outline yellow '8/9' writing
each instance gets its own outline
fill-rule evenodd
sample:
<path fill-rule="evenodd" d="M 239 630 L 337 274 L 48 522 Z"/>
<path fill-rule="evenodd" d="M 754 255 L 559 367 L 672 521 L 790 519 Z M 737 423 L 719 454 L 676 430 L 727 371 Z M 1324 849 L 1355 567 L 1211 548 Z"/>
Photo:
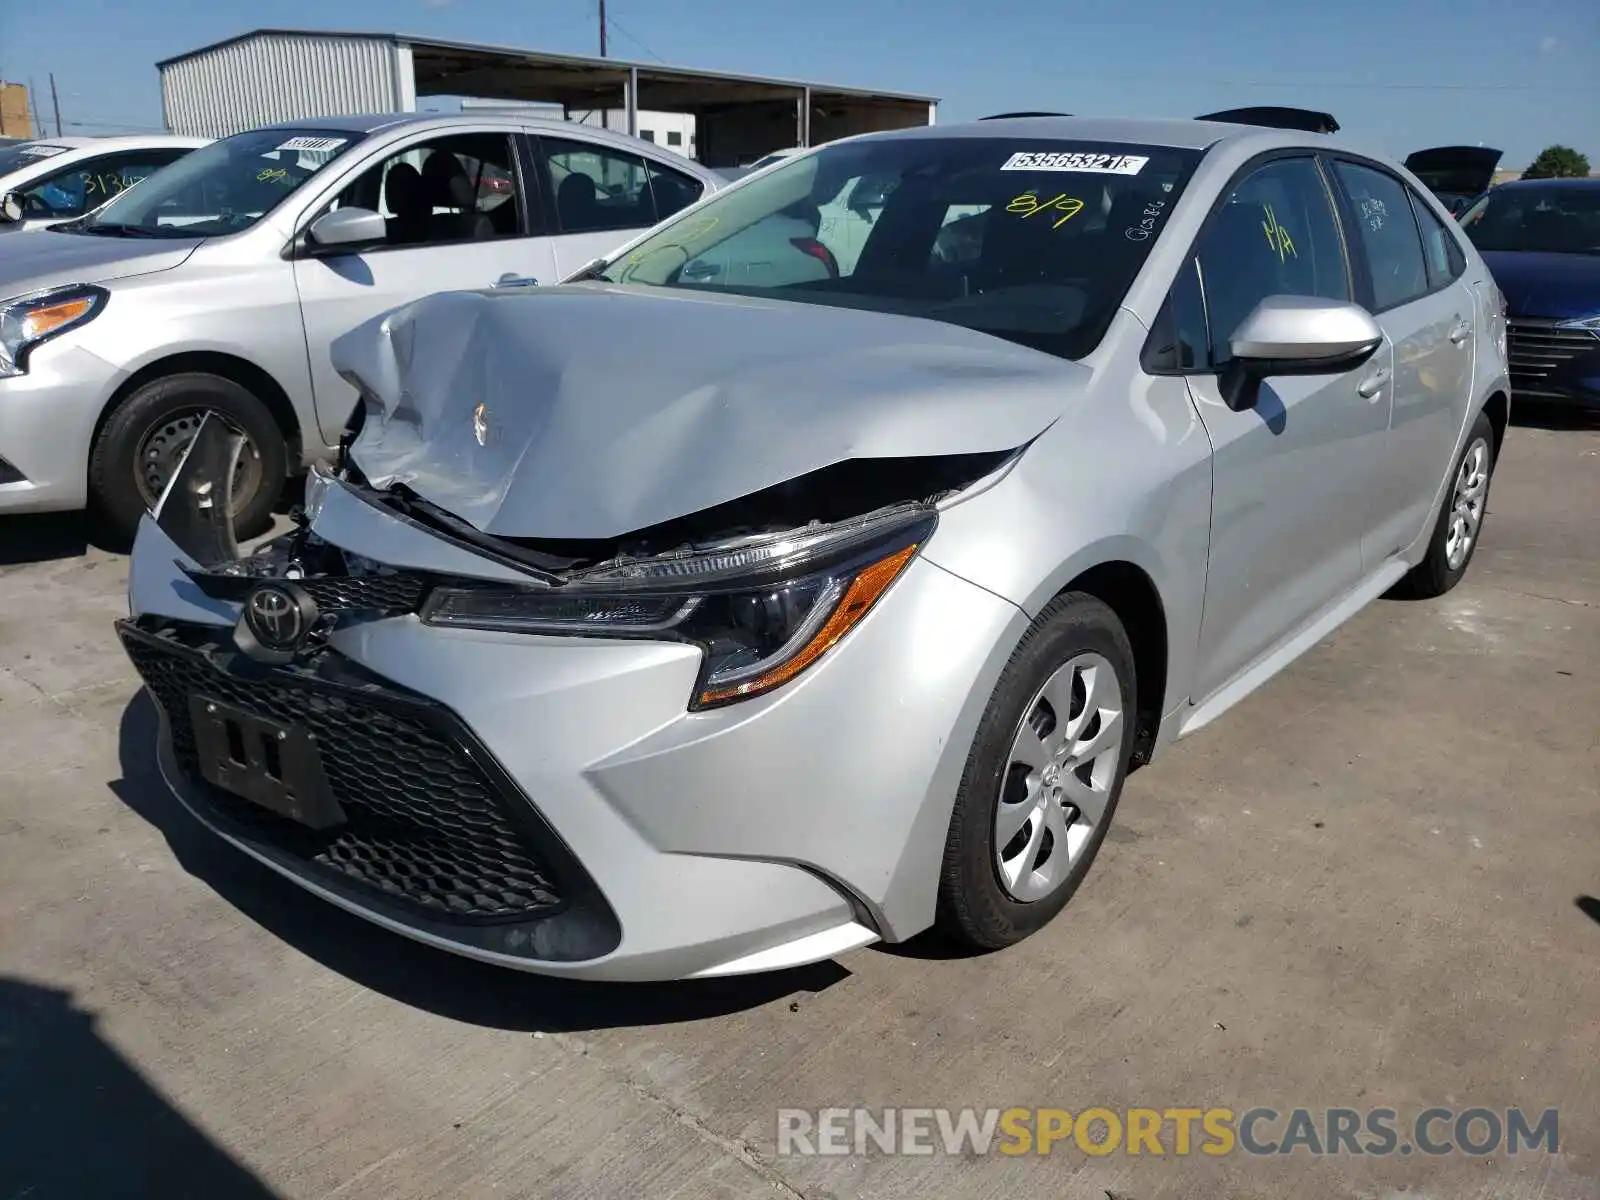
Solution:
<path fill-rule="evenodd" d="M 1048 200 L 1042 200 L 1034 193 L 1025 193 L 1014 198 L 1007 206 L 1007 211 L 1028 218 L 1043 212 L 1060 213 L 1052 223 L 1052 228 L 1057 228 L 1083 210 L 1084 202 L 1079 199 L 1060 194 Z"/>

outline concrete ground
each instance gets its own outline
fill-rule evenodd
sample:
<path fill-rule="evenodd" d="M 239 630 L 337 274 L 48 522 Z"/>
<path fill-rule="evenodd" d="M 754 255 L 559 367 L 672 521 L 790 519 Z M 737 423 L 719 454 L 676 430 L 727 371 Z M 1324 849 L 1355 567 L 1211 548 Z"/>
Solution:
<path fill-rule="evenodd" d="M 692 1197 L 1059 1197 L 1071 1200 L 1236 1197 L 1580 1198 L 1600 1196 L 1600 702 L 1600 425 L 1554 421 L 1511 431 L 1480 552 L 1465 584 L 1441 602 L 1380 602 L 1236 710 L 1129 781 L 1112 839 L 1065 916 L 1026 944 L 987 959 L 946 959 L 936 943 L 870 950 L 787 975 L 677 987 L 577 987 L 501 972 L 412 945 L 309 898 L 195 827 L 152 775 L 153 714 L 109 632 L 122 607 L 125 560 L 82 544 L 75 519 L 0 521 L 0 642 L 0 1197 Z M 1430 1106 L 1559 1109 L 1559 1154 L 1350 1157 L 1173 1156 L 1086 1156 L 1069 1141 L 1047 1156 L 777 1157 L 776 1109 L 860 1105 L 957 1106 L 1395 1108 L 1408 1119 Z"/>

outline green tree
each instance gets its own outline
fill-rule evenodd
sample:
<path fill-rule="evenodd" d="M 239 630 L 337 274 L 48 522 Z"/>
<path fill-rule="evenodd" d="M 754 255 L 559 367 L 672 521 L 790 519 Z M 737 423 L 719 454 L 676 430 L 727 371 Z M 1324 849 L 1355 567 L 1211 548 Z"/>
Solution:
<path fill-rule="evenodd" d="M 1523 178 L 1534 179 L 1568 177 L 1587 177 L 1590 172 L 1590 165 L 1585 155 L 1571 148 L 1560 145 L 1553 145 L 1543 149 L 1523 174 Z"/>

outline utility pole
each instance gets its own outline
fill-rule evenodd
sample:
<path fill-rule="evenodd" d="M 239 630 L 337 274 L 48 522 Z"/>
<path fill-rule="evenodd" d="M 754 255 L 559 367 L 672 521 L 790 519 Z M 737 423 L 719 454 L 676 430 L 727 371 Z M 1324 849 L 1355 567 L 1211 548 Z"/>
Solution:
<path fill-rule="evenodd" d="M 28 85 L 29 100 L 32 109 L 33 135 L 36 139 L 47 136 L 47 132 L 44 127 L 40 118 L 38 97 L 38 93 L 31 76 Z"/>
<path fill-rule="evenodd" d="M 59 139 L 62 135 L 62 124 L 56 82 L 52 71 L 49 76 L 55 117 L 56 135 Z"/>
<path fill-rule="evenodd" d="M 598 0 L 599 26 L 599 53 L 601 58 L 607 57 L 607 29 L 606 0 Z M 602 127 L 609 129 L 609 108 L 602 108 Z"/>

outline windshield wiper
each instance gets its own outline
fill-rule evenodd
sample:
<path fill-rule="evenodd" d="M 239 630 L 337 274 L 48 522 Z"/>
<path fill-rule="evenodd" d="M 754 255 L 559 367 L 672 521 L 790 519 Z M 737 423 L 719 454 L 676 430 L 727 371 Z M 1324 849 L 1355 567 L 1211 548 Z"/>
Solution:
<path fill-rule="evenodd" d="M 150 227 L 120 223 L 86 223 L 79 226 L 76 231 L 99 236 L 142 238 L 153 238 L 164 236 Z"/>

